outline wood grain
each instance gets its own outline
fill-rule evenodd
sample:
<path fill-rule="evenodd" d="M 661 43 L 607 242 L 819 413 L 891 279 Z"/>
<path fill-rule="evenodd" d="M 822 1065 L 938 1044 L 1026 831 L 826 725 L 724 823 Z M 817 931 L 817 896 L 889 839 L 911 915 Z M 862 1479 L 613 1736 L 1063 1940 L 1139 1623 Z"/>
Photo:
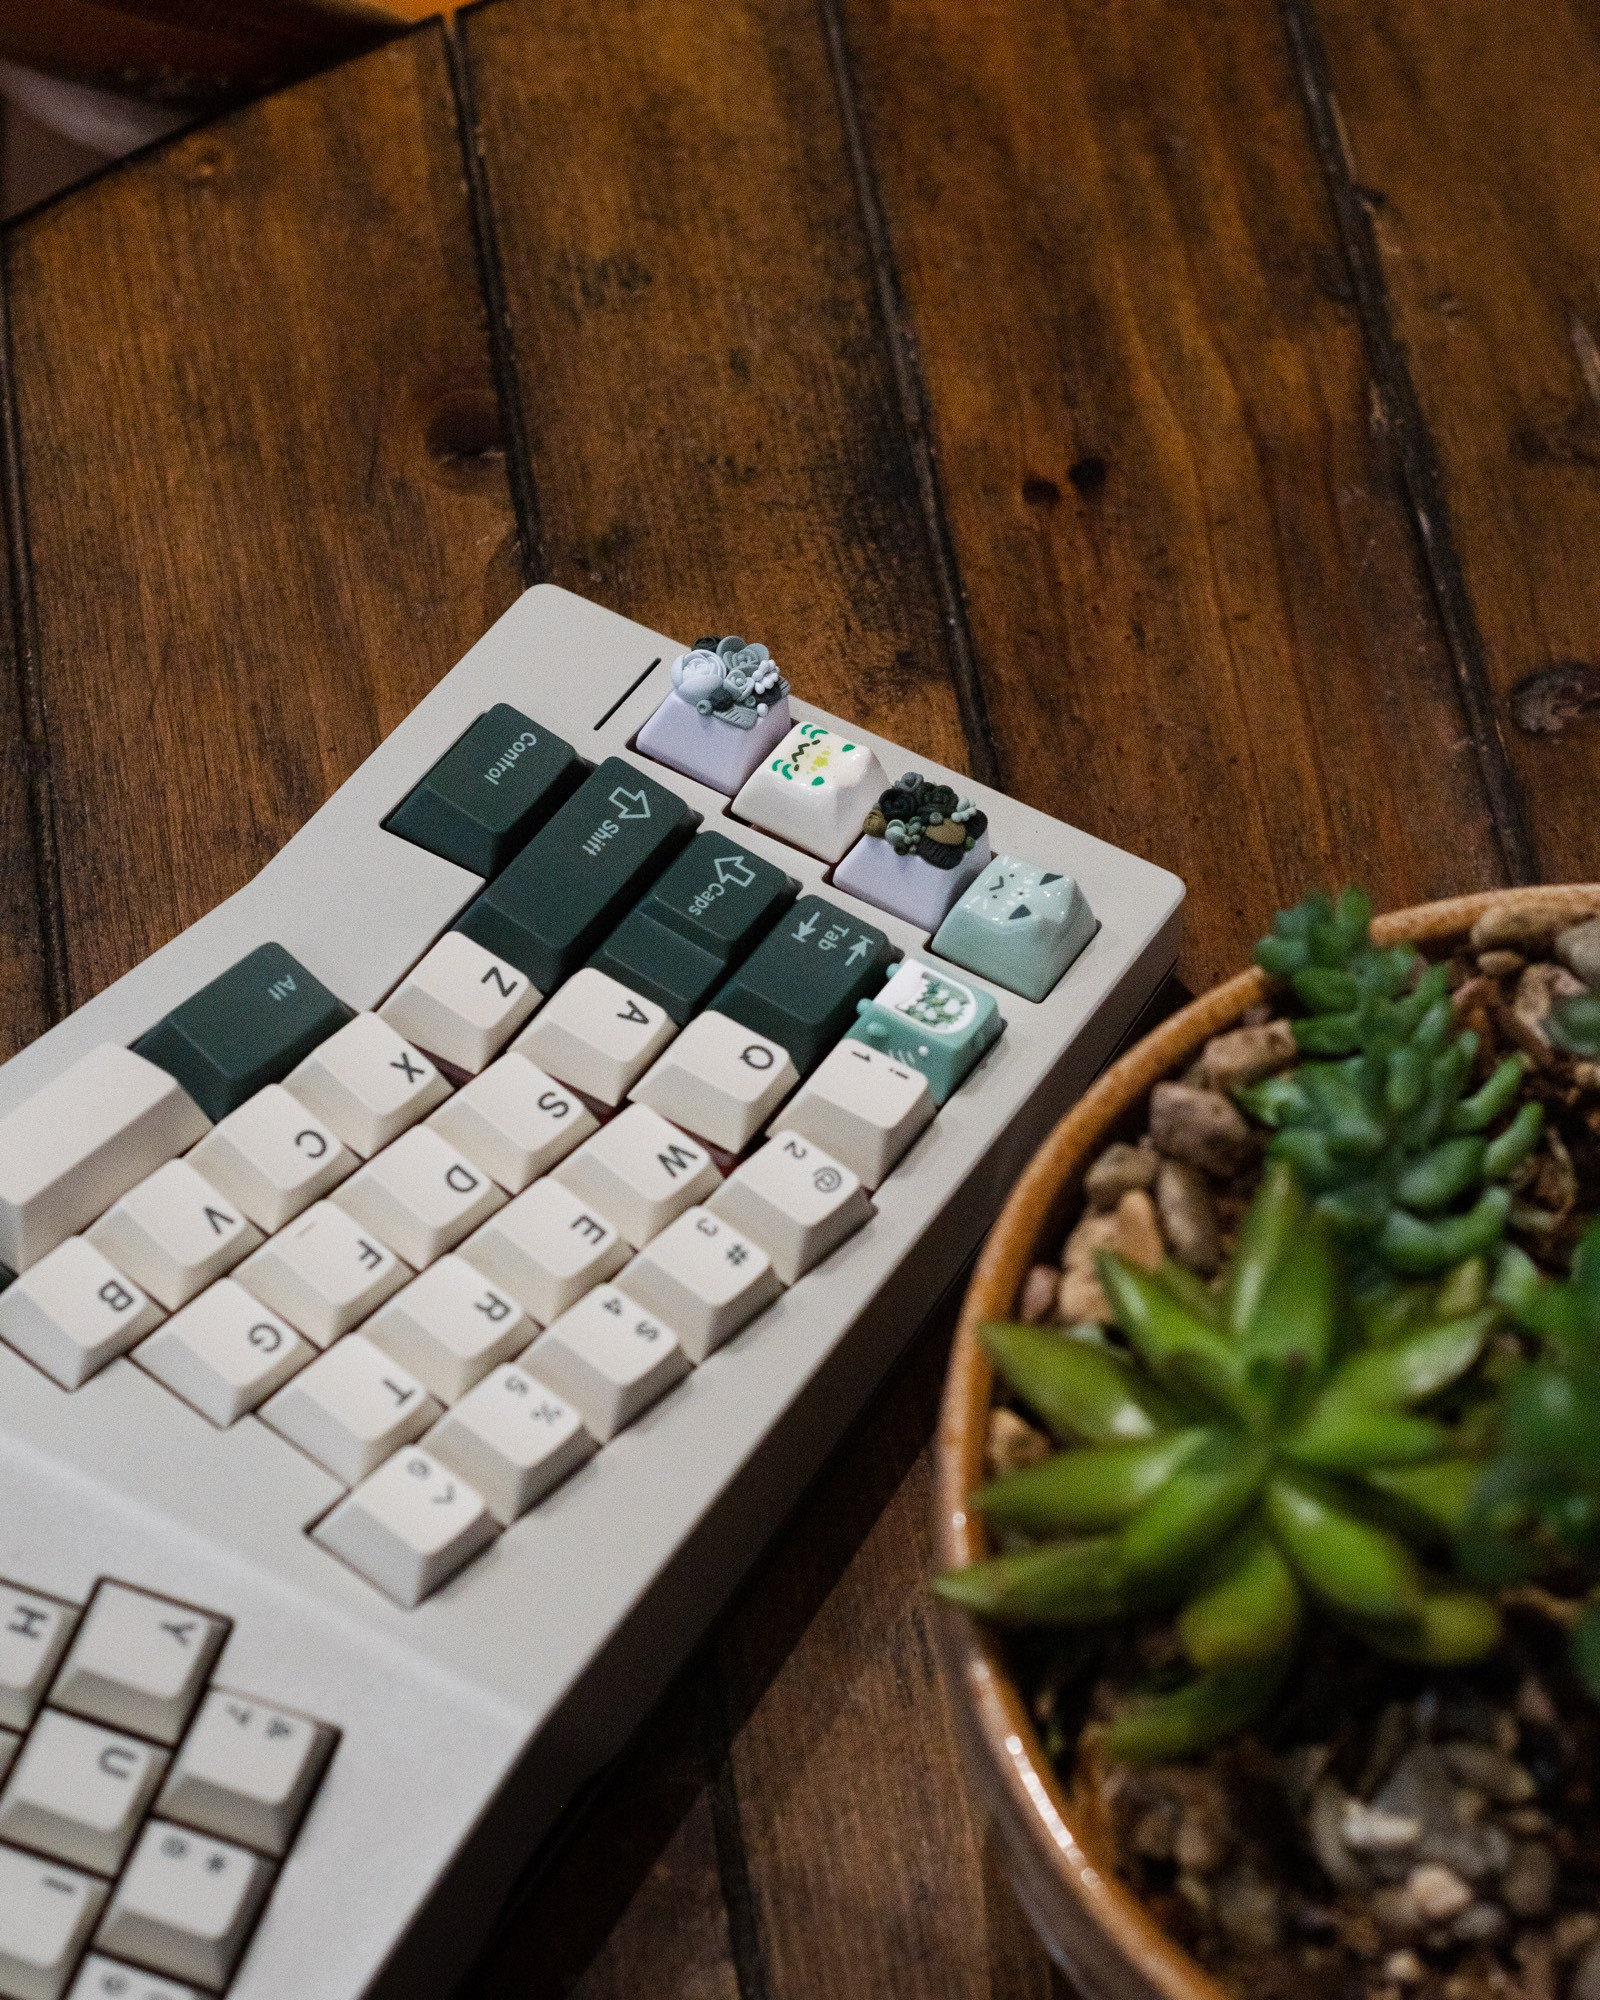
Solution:
<path fill-rule="evenodd" d="M 1421 410 L 1439 466 L 1448 522 L 1476 619 L 1497 727 L 1524 800 L 1537 866 L 1548 879 L 1590 879 L 1600 866 L 1600 576 L 1593 556 L 1600 543 L 1600 165 L 1591 139 L 1600 110 L 1600 21 L 1580 0 L 1551 0 L 1537 10 L 1473 0 L 1441 12 L 1411 0 L 1322 0 L 1314 7 L 1354 180 L 1362 195 Z"/>

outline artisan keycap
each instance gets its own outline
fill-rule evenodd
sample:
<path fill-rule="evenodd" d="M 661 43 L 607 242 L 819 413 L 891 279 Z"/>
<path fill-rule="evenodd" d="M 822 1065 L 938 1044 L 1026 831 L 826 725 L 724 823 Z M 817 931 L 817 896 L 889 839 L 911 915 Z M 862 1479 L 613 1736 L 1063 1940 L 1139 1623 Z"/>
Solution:
<path fill-rule="evenodd" d="M 506 865 L 581 783 L 585 768 L 575 749 L 503 702 L 481 715 L 384 822 L 386 829 L 480 876 L 491 877 Z"/>
<path fill-rule="evenodd" d="M 859 1003 L 858 1019 L 849 1036 L 924 1074 L 936 1105 L 942 1105 L 999 1038 L 1006 1025 L 991 994 L 953 978 L 941 969 L 908 957 L 877 994 Z"/>
<path fill-rule="evenodd" d="M 838 1160 L 850 1167 L 869 1190 L 877 1188 L 936 1114 L 937 1107 L 924 1075 L 865 1043 L 847 1038 L 831 1051 L 773 1123 L 771 1130 L 791 1130 L 811 1139 Z"/>
<path fill-rule="evenodd" d="M 418 1378 L 441 1403 L 453 1404 L 499 1364 L 522 1352 L 537 1331 L 513 1299 L 492 1285 L 477 1268 L 453 1253 L 434 1263 L 362 1326 L 364 1335 Z"/>
<path fill-rule="evenodd" d="M 640 1415 L 689 1372 L 689 1361 L 673 1330 L 617 1287 L 606 1285 L 594 1289 L 554 1323 L 519 1363 L 538 1381 L 547 1384 L 576 1409 L 591 1435 L 604 1444 Z"/>
<path fill-rule="evenodd" d="M 787 1048 L 712 1010 L 691 1021 L 634 1087 L 630 1096 L 717 1147 L 736 1153 L 742 1150 L 798 1082 L 798 1074 Z"/>
<path fill-rule="evenodd" d="M 1042 1001 L 1094 935 L 1099 924 L 1073 878 L 1003 855 L 996 856 L 950 911 L 932 940 L 934 952 L 1033 1001 Z"/>
<path fill-rule="evenodd" d="M 543 829 L 469 907 L 455 927 L 524 973 L 542 993 L 551 993 L 577 968 L 698 825 L 698 815 L 680 798 L 622 758 L 605 759 Z"/>
<path fill-rule="evenodd" d="M 311 1719 L 221 1688 L 210 1691 L 183 1743 L 156 1808 L 165 1817 L 277 1858 L 284 1854 L 333 1750 L 337 1732 Z"/>
<path fill-rule="evenodd" d="M 273 1869 L 265 1860 L 236 1846 L 195 1834 L 165 1821 L 148 1822 L 95 1939 L 104 1950 L 215 1991 L 223 1987 L 233 1972 L 271 1885 Z"/>
<path fill-rule="evenodd" d="M 107 1885 L 53 1863 L 0 1846 L 0 1993 L 12 2000 L 60 2000 L 107 1895 Z"/>
<path fill-rule="evenodd" d="M 986 816 L 956 789 L 914 771 L 903 774 L 880 798 L 866 819 L 862 837 L 837 866 L 832 877 L 835 886 L 897 915 L 925 932 L 932 933 L 970 882 L 976 879 L 991 858 Z"/>
<path fill-rule="evenodd" d="M 0 1841 L 26 1847 L 100 1874 L 113 1875 L 120 1867 L 167 1767 L 167 1755 L 150 1745 L 79 1718 L 48 1709 L 38 1720 L 0 1795 Z"/>
<path fill-rule="evenodd" d="M 572 1089 L 560 1083 L 522 1053 L 512 1050 L 435 1110 L 426 1122 L 513 1194 L 520 1192 L 596 1129 L 598 1120 Z"/>
<path fill-rule="evenodd" d="M 187 1156 L 189 1163 L 263 1231 L 275 1231 L 354 1171 L 359 1162 L 337 1135 L 281 1084 L 271 1084 L 227 1116 Z"/>
<path fill-rule="evenodd" d="M 670 1324 L 689 1358 L 698 1364 L 778 1295 L 782 1285 L 766 1253 L 727 1221 L 698 1206 L 688 1210 L 635 1256 L 618 1277 L 630 1295 Z M 528 1355 L 529 1366 L 535 1366 L 536 1348 Z"/>
<path fill-rule="evenodd" d="M 484 1499 L 467 1481 L 424 1450 L 414 1446 L 396 1454 L 344 1499 L 314 1531 L 314 1537 L 404 1608 L 414 1608 L 492 1540 L 499 1530 Z"/>
<path fill-rule="evenodd" d="M 460 1473 L 482 1494 L 502 1526 L 511 1523 L 595 1452 L 596 1443 L 571 1405 L 519 1367 L 501 1365 L 464 1397 L 429 1434 L 426 1447 L 440 1462 Z"/>
<path fill-rule="evenodd" d="M 51 1695 L 52 1704 L 88 1718 L 169 1745 L 177 1743 L 229 1628 L 224 1621 L 192 1608 L 113 1582 L 102 1582 L 86 1612 Z"/>
<path fill-rule="evenodd" d="M 420 1383 L 361 1333 L 354 1333 L 337 1342 L 260 1409 L 261 1420 L 350 1487 L 357 1483 L 399 1448 L 416 1440 L 442 1412 Z"/>
<path fill-rule="evenodd" d="M 416 1046 L 474 1076 L 483 1069 L 544 997 L 525 976 L 461 932 L 450 931 L 442 935 L 379 1009 L 380 1016 Z"/>
<path fill-rule="evenodd" d="M 708 1199 L 721 1182 L 718 1170 L 704 1148 L 645 1104 L 631 1104 L 564 1160 L 552 1176 L 613 1221 L 632 1245 L 641 1246 L 690 1205 Z"/>
<path fill-rule="evenodd" d="M 172 1075 L 211 1119 L 219 1120 L 267 1084 L 280 1080 L 314 1048 L 350 1018 L 351 1011 L 278 943 L 259 946 L 160 1021 L 133 1044 L 133 1050 Z"/>
<path fill-rule="evenodd" d="M 797 885 L 781 871 L 715 831 L 699 833 L 645 897 L 600 946 L 590 962 L 636 992 L 660 1003 L 680 1026 L 690 1019 L 735 961 L 744 955 L 796 893 Z"/>
<path fill-rule="evenodd" d="M 184 1159 L 168 1162 L 122 1198 L 88 1231 L 88 1240 L 169 1310 L 185 1304 L 262 1242 L 262 1233 Z"/>
<path fill-rule="evenodd" d="M 859 923 L 823 898 L 808 895 L 796 903 L 733 975 L 712 1003 L 713 1009 L 786 1046 L 801 1074 L 809 1070 L 854 1021 L 857 1002 L 877 989 L 896 954 L 883 932 Z"/>
<path fill-rule="evenodd" d="M 662 1006 L 631 991 L 593 966 L 583 967 L 532 1020 L 513 1048 L 555 1077 L 604 1104 L 616 1106 L 677 1031 L 674 1021 Z"/>
<path fill-rule="evenodd" d="M 48 1596 L 0 1581 L 0 1724 L 11 1730 L 27 1730 L 69 1642 L 78 1619 L 78 1608 Z"/>
<path fill-rule="evenodd" d="M 707 1207 L 733 1224 L 766 1252 L 782 1282 L 790 1285 L 866 1222 L 873 1209 L 857 1175 L 799 1134 L 785 1131 L 755 1152 L 712 1194 Z"/>
<path fill-rule="evenodd" d="M 252 1409 L 314 1358 L 316 1349 L 232 1278 L 223 1278 L 184 1307 L 134 1350 L 135 1363 L 217 1426 L 224 1429 Z"/>
<path fill-rule="evenodd" d="M 672 689 L 635 738 L 637 751 L 727 795 L 735 793 L 758 764 L 779 745 L 792 728 L 787 686 L 765 646 L 735 636 L 703 638 L 671 664 Z"/>
<path fill-rule="evenodd" d="M 873 751 L 866 745 L 814 722 L 799 723 L 740 789 L 730 809 L 736 815 L 825 861 L 837 862 L 861 835 L 865 819 L 889 781 Z"/>
<path fill-rule="evenodd" d="M 0 1296 L 0 1337 L 67 1390 L 76 1389 L 117 1356 L 125 1352 L 162 1320 L 162 1309 L 83 1237 L 68 1237 Z"/>

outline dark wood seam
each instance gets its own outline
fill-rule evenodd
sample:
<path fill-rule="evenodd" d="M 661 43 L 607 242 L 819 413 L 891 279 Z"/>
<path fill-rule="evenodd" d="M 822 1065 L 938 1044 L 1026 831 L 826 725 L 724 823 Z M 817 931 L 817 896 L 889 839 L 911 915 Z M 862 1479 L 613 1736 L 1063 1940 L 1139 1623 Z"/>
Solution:
<path fill-rule="evenodd" d="M 745 1849 L 737 1787 L 731 1763 L 731 1745 L 714 1651 L 709 1647 L 697 1672 L 699 1724 L 704 1760 L 710 1774 L 710 1803 L 716 1859 L 733 1964 L 740 2000 L 768 2000 L 770 1989 L 752 1883 Z"/>
<path fill-rule="evenodd" d="M 1420 405 L 1404 347 L 1395 331 L 1382 266 L 1364 193 L 1356 181 L 1311 0 L 1279 0 L 1292 60 L 1335 218 L 1376 389 L 1395 443 L 1413 527 L 1470 735 L 1476 749 L 1492 821 L 1511 883 L 1539 881 L 1541 872 L 1524 798 L 1510 761 L 1487 664 L 1485 646 L 1451 524 L 1438 455 Z"/>
<path fill-rule="evenodd" d="M 64 902 L 45 706 L 40 672 L 36 607 L 30 566 L 9 300 L 9 244 L 0 258 L 0 505 L 3 509 L 11 635 L 18 708 L 27 773 L 29 830 L 33 856 L 45 1006 L 49 1021 L 60 1021 L 72 1009 L 64 914 Z"/>
<path fill-rule="evenodd" d="M 547 572 L 536 484 L 520 394 L 514 335 L 468 51 L 463 30 L 453 15 L 446 15 L 441 27 L 453 96 L 481 295 L 487 324 L 490 357 L 504 443 L 508 485 L 518 532 L 524 585 L 531 586 L 544 580 Z"/>
<path fill-rule="evenodd" d="M 960 572 L 934 455 L 926 392 L 915 354 L 910 317 L 893 257 L 885 215 L 859 111 L 837 0 L 817 0 L 819 18 L 828 53 L 883 325 L 947 631 L 957 701 L 974 778 L 1003 789 L 1003 767 L 989 717 L 981 671 L 967 613 Z"/>

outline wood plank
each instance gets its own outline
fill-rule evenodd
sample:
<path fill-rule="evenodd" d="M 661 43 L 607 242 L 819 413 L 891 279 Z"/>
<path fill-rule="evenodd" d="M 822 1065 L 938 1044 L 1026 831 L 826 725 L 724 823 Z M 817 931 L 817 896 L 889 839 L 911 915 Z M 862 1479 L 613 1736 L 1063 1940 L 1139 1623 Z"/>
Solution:
<path fill-rule="evenodd" d="M 77 1004 L 251 877 L 517 593 L 518 564 L 441 31 L 434 28 L 196 132 L 24 221 L 5 238 L 29 558 L 38 611 L 38 660 L 56 794 L 72 1004 Z"/>
<path fill-rule="evenodd" d="M 1590 879 L 1600 872 L 1600 825 L 1593 806 L 1600 774 L 1600 589 L 1594 557 L 1600 538 L 1600 182 L 1591 135 L 1600 116 L 1600 45 L 1592 9 L 1572 0 L 1531 7 L 1475 0 L 1442 11 L 1411 0 L 1321 0 L 1307 12 L 1318 22 L 1347 148 L 1348 171 L 1362 197 L 1448 514 L 1435 531 L 1453 538 L 1478 631 L 1494 723 L 1525 805 L 1535 863 L 1548 879 Z"/>
<path fill-rule="evenodd" d="M 1196 987 L 1239 965 L 1272 908 L 1317 885 L 1359 876 L 1385 905 L 1499 880 L 1503 870 L 1381 430 L 1372 429 L 1361 338 L 1275 11 L 1252 0 L 1225 0 L 1200 15 L 1169 0 L 1039 10 L 1017 0 L 840 0 L 842 38 L 922 368 L 957 555 L 1008 785 L 1027 799 L 1170 866 L 1191 882 L 1184 975 Z"/>

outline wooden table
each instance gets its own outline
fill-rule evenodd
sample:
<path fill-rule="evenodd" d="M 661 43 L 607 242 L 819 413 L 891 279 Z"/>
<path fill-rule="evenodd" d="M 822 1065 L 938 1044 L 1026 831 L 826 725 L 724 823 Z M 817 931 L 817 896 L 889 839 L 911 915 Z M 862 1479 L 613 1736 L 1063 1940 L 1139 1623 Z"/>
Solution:
<path fill-rule="evenodd" d="M 4 238 L 7 749 L 0 770 L 5 1032 L 20 1045 L 254 873 L 526 583 L 551 578 L 674 633 L 737 629 L 767 640 L 800 692 L 1180 871 L 1192 887 L 1183 975 L 1196 989 L 1241 962 L 1268 912 L 1314 885 L 1361 878 L 1386 905 L 1512 880 L 1600 875 L 1600 16 L 1575 0 L 764 0 L 498 0 L 189 135 L 13 227 Z M 929 1437 L 946 1332 L 933 1328 L 791 1524 L 484 1965 L 473 2000 L 567 1993 L 729 2000 L 1017 2000 L 1052 1988 L 956 1771 L 928 1630 Z"/>

